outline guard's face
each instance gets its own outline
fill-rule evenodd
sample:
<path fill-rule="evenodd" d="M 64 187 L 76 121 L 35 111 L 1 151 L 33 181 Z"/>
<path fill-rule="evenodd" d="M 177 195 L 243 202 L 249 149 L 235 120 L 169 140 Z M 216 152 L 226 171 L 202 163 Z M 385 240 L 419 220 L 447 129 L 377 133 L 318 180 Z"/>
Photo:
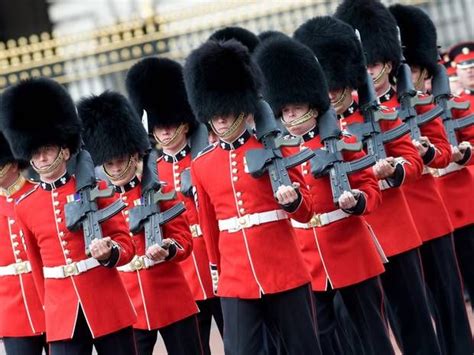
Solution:
<path fill-rule="evenodd" d="M 372 64 L 367 66 L 367 70 L 372 79 L 374 83 L 375 90 L 378 95 L 382 95 L 390 86 L 389 75 L 392 69 L 392 65 L 390 62 L 386 63 L 376 62 L 378 63 Z"/>
<path fill-rule="evenodd" d="M 282 118 L 285 123 L 290 123 L 298 119 L 304 115 L 308 112 L 310 108 L 308 104 L 289 104 L 285 105 L 282 109 Z M 307 132 L 315 126 L 316 122 L 315 118 L 312 119 L 292 127 L 286 127 L 292 135 L 300 136 Z"/>
<path fill-rule="evenodd" d="M 461 83 L 462 88 L 469 89 L 474 89 L 474 63 L 471 67 L 462 69 L 461 68 L 457 68 L 457 74 L 459 79 L 460 85 Z"/>
<path fill-rule="evenodd" d="M 31 160 L 35 167 L 39 169 L 44 169 L 50 166 L 54 162 L 58 155 L 60 151 L 60 147 L 51 145 L 49 145 L 40 148 L 34 153 Z"/>
<path fill-rule="evenodd" d="M 184 123 L 184 127 L 178 132 L 179 126 L 170 126 L 166 127 L 162 126 L 155 126 L 153 130 L 154 137 L 162 144 L 162 148 L 166 151 L 170 151 L 174 152 L 174 150 L 182 148 L 186 142 L 186 136 L 189 130 L 189 125 Z"/>
<path fill-rule="evenodd" d="M 112 159 L 103 164 L 103 168 L 109 177 L 112 181 L 114 185 L 121 186 L 126 184 L 133 179 L 136 173 L 138 155 L 136 154 L 132 156 L 127 155 L 122 157 Z"/>
<path fill-rule="evenodd" d="M 218 116 L 214 117 L 211 121 L 214 129 L 218 134 L 223 134 L 229 130 L 233 123 L 236 119 L 235 115 L 231 114 L 230 115 L 224 116 Z"/>
<path fill-rule="evenodd" d="M 342 89 L 333 90 L 329 91 L 329 96 L 331 103 L 337 114 L 341 114 L 350 106 L 352 102 L 352 98 L 350 89 L 346 89 L 342 88 Z"/>
<path fill-rule="evenodd" d="M 425 85 L 424 85 L 427 74 L 426 70 L 424 70 L 420 67 L 415 65 L 411 65 L 413 66 L 410 66 L 411 71 L 412 81 L 414 85 L 416 90 L 420 91 L 424 91 Z"/>
<path fill-rule="evenodd" d="M 68 148 L 62 148 L 62 157 L 59 162 L 55 160 L 60 158 L 59 156 L 61 150 L 60 146 L 50 145 L 41 147 L 33 153 L 30 163 L 37 169 L 40 170 L 39 173 L 41 180 L 49 182 L 60 178 L 62 174 L 66 171 L 66 164 L 70 157 L 70 152 Z M 47 169 L 51 168 L 51 170 Z"/>

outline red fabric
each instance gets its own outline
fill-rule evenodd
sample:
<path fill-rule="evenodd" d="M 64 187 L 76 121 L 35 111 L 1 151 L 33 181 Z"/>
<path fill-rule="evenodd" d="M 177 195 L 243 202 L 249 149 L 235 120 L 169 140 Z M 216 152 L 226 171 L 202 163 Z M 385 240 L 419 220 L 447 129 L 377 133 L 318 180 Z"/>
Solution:
<path fill-rule="evenodd" d="M 190 256 L 181 262 L 181 266 L 195 300 L 197 301 L 215 297 L 212 287 L 212 282 L 210 274 L 209 261 L 207 254 L 206 245 L 203 236 L 192 238 L 193 250 Z M 160 179 L 168 183 L 168 185 L 179 191 L 181 182 L 181 174 L 185 169 L 189 169 L 191 164 L 191 155 L 188 155 L 184 158 L 175 162 L 166 162 L 164 159 L 160 158 L 157 163 Z M 193 197 L 187 197 L 178 191 L 178 197 L 186 204 L 186 210 L 185 214 L 188 221 L 189 225 L 194 225 L 199 223 L 196 206 Z"/>
<path fill-rule="evenodd" d="M 42 266 L 52 267 L 65 265 L 68 258 L 75 262 L 86 259 L 83 231 L 69 232 L 65 225 L 64 206 L 67 202 L 67 197 L 75 193 L 75 179 L 71 178 L 66 184 L 52 191 L 48 191 L 38 187 L 33 193 L 18 202 L 15 209 L 18 221 L 25 236 L 28 256 L 33 268 L 33 275 L 40 297 L 44 300 L 46 324 L 47 340 L 54 341 L 72 338 L 79 306 L 81 305 L 93 336 L 98 337 L 108 334 L 133 324 L 136 318 L 131 301 L 115 268 L 109 268 L 100 266 L 79 275 L 61 279 L 43 279 Z M 134 254 L 133 244 L 128 234 L 128 229 L 120 213 L 102 224 L 103 235 L 111 237 L 120 247 L 120 257 L 117 265 L 123 265 L 130 261 Z M 112 199 L 100 199 L 99 208 L 106 206 Z M 101 188 L 105 187 L 105 183 L 101 183 Z"/>
<path fill-rule="evenodd" d="M 305 229 L 295 228 L 297 239 L 305 261 L 311 273 L 312 279 L 312 287 L 314 291 L 326 291 L 328 282 L 332 288 L 339 288 L 353 285 L 378 275 L 384 271 L 382 260 L 375 246 L 374 242 L 363 217 L 355 215 L 319 228 Z M 313 209 L 316 213 L 330 212 L 338 208 L 333 202 L 330 181 L 327 175 L 320 178 L 314 178 L 310 171 L 310 163 L 305 163 L 300 167 L 312 197 Z M 360 190 L 364 193 L 366 200 L 366 208 L 365 213 L 371 213 L 381 202 L 381 195 L 376 178 L 373 174 L 372 169 L 368 169 L 349 175 L 351 188 Z M 321 148 L 320 136 L 316 137 L 304 143 L 303 146 L 314 150 Z M 365 152 L 344 152 L 345 161 L 352 161 L 364 156 Z M 351 143 L 356 141 L 354 137 L 344 137 L 344 141 Z"/>
<path fill-rule="evenodd" d="M 382 191 L 382 204 L 371 214 L 366 217 L 367 221 L 373 229 L 387 257 L 394 256 L 417 247 L 421 244 L 421 238 L 417 230 L 407 202 L 401 188 L 391 188 Z M 404 184 L 411 181 L 415 181 L 421 175 L 423 164 L 416 149 L 414 147 L 409 136 L 406 135 L 385 145 L 387 156 L 397 157 L 401 157 L 407 162 L 403 165 L 405 172 Z M 358 110 L 355 113 L 347 117 L 341 118 L 341 123 L 342 127 L 355 123 L 359 123 L 364 122 L 364 118 Z M 401 121 L 398 119 L 394 121 L 383 120 L 380 124 L 382 131 L 386 131 L 401 124 Z M 384 106 L 393 111 L 396 104 L 396 98 L 394 95 L 391 100 L 384 102 Z"/>
<path fill-rule="evenodd" d="M 474 162 L 474 158 L 472 158 L 466 163 L 467 167 L 440 177 L 436 179 L 437 186 L 449 213 L 452 224 L 457 229 L 470 224 L 474 223 L 474 215 L 471 211 L 474 201 L 474 168 L 472 165 Z M 459 142 L 463 141 L 467 141 L 474 145 L 474 126 L 471 126 L 457 132 L 457 137 Z M 473 113 L 472 102 L 471 100 L 471 108 L 466 110 L 453 110 L 453 119 L 461 118 Z M 458 102 L 462 102 L 471 98 L 465 94 L 460 97 L 455 97 L 454 100 Z M 471 155 L 474 156 L 474 150 Z"/>
<path fill-rule="evenodd" d="M 419 233 L 424 242 L 446 235 L 452 232 L 454 228 L 449 217 L 448 211 L 438 190 L 435 178 L 430 173 L 426 173 L 418 180 L 404 185 L 403 189 L 413 217 Z M 427 136 L 435 148 L 435 156 L 432 161 L 427 165 L 431 168 L 445 168 L 449 163 L 451 159 L 451 148 L 446 135 L 441 119 L 438 118 L 420 127 L 422 136 Z M 435 105 L 423 105 L 416 108 L 418 114 L 422 114 L 432 109 Z"/>
<path fill-rule="evenodd" d="M 174 258 L 149 268 L 133 272 L 120 272 L 120 275 L 131 298 L 137 314 L 137 321 L 133 326 L 138 329 L 158 329 L 197 313 L 198 309 L 180 267 L 180 262 L 189 256 L 192 248 L 191 236 L 184 216 L 181 215 L 162 226 L 163 238 L 173 238 L 179 245 L 178 252 Z M 128 204 L 123 214 L 128 216 L 128 210 L 134 206 L 136 201 L 140 199 L 142 187 L 138 186 L 119 196 Z M 145 255 L 145 237 L 143 231 L 132 237 L 136 250 L 137 255 Z M 164 201 L 159 203 L 162 210 L 171 208 L 176 201 Z M 170 191 L 169 187 L 163 191 Z"/>
<path fill-rule="evenodd" d="M 0 276 L 0 337 L 21 337 L 38 335 L 45 332 L 45 324 L 43 307 L 40 301 L 33 279 L 32 273 L 27 273 L 13 276 Z M 27 192 L 35 187 L 30 183 L 26 181 L 21 189 L 8 198 L 3 196 L 0 197 L 0 229 L 1 233 L 0 242 L 0 266 L 6 266 L 18 262 L 27 261 L 25 243 L 19 225 L 16 221 L 14 213 L 14 201 Z"/>
<path fill-rule="evenodd" d="M 245 172 L 244 153 L 251 149 L 262 149 L 262 145 L 252 136 L 246 143 L 234 150 L 227 151 L 218 146 L 203 154 L 192 162 L 192 182 L 196 186 L 200 224 L 204 233 L 210 263 L 217 264 L 220 272 L 218 290 L 218 296 L 254 299 L 259 298 L 262 293 L 270 294 L 292 289 L 310 282 L 310 277 L 296 242 L 295 233 L 288 219 L 254 226 L 232 233 L 227 231 L 219 232 L 217 221 L 249 214 L 281 209 L 273 196 L 268 173 L 257 179 Z M 289 216 L 303 223 L 308 222 L 312 216 L 311 199 L 298 168 L 289 170 L 290 180 L 301 184 L 302 202 L 296 211 Z M 288 154 L 289 150 L 284 150 L 284 154 Z"/>

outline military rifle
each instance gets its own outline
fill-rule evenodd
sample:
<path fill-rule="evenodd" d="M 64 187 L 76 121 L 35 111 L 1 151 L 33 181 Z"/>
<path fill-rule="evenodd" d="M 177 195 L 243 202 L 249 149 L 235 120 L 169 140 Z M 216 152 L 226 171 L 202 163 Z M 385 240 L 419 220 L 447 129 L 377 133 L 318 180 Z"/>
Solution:
<path fill-rule="evenodd" d="M 262 143 L 264 147 L 259 149 L 251 149 L 246 152 L 245 157 L 249 173 L 255 178 L 260 178 L 263 174 L 268 173 L 274 195 L 280 186 L 291 186 L 291 181 L 287 169 L 295 167 L 312 158 L 315 154 L 309 149 L 305 149 L 291 156 L 284 157 L 282 153 L 281 148 L 285 146 L 299 146 L 302 140 L 298 138 L 283 139 L 281 132 L 278 128 L 275 117 L 268 103 L 261 98 L 258 102 L 258 108 L 254 118 L 256 129 L 256 137 Z"/>
<path fill-rule="evenodd" d="M 449 84 L 449 78 L 447 74 L 446 69 L 442 64 L 438 64 L 432 79 L 432 95 L 433 93 L 435 103 L 442 109 L 442 115 L 441 115 L 449 143 L 456 148 L 459 143 L 456 136 L 456 131 L 472 125 L 474 122 L 474 114 L 470 114 L 469 116 L 458 119 L 454 119 L 452 113 L 452 109 L 460 109 L 464 110 L 469 108 L 470 104 L 468 101 L 462 102 L 457 102 L 453 100 Z"/>
<path fill-rule="evenodd" d="M 176 199 L 176 191 L 165 193 L 162 192 L 162 184 L 159 179 L 157 168 L 157 151 L 153 149 L 144 157 L 143 166 L 143 171 L 141 183 L 142 196 L 141 197 L 141 203 L 130 209 L 129 216 L 130 231 L 135 234 L 144 228 L 146 249 L 155 244 L 162 246 L 162 242 L 163 236 L 161 226 L 183 213 L 185 209 L 183 202 L 179 202 L 172 207 L 164 211 L 160 210 L 159 201 L 166 201 Z"/>
<path fill-rule="evenodd" d="M 114 190 L 111 186 L 102 190 L 98 188 L 95 173 L 93 160 L 87 150 L 83 149 L 76 155 L 76 171 L 75 175 L 76 181 L 76 192 L 74 201 L 68 202 L 65 206 L 66 227 L 71 231 L 76 231 L 82 227 L 84 236 L 86 255 L 90 255 L 89 247 L 93 239 L 100 239 L 103 237 L 100 223 L 111 218 L 123 210 L 126 206 L 122 200 L 117 200 L 103 209 L 98 209 L 98 200 L 101 198 L 107 198 L 114 195 Z"/>
<path fill-rule="evenodd" d="M 324 145 L 324 149 L 319 149 L 315 151 L 315 155 L 311 160 L 311 172 L 315 178 L 320 177 L 326 174 L 329 174 L 333 198 L 333 202 L 337 205 L 339 198 L 344 191 L 351 191 L 348 175 L 355 172 L 368 168 L 376 163 L 376 158 L 372 155 L 368 155 L 353 161 L 344 161 L 342 154 L 343 151 L 361 151 L 363 147 L 362 142 L 348 143 L 341 139 L 341 131 L 338 126 L 337 117 L 336 113 L 332 107 L 318 118 L 318 128 L 321 141 Z"/>

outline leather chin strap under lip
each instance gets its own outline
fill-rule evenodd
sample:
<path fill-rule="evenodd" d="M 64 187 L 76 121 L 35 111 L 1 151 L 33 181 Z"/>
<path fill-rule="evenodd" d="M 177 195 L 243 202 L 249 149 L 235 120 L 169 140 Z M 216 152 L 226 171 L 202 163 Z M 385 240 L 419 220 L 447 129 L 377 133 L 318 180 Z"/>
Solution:
<path fill-rule="evenodd" d="M 244 113 L 240 113 L 238 117 L 234 121 L 227 131 L 221 134 L 218 133 L 213 124 L 212 121 L 213 120 L 209 121 L 211 127 L 213 131 L 219 138 L 224 139 L 230 136 L 235 133 L 235 132 L 245 118 L 245 114 Z"/>
<path fill-rule="evenodd" d="M 44 168 L 37 168 L 32 160 L 30 160 L 30 164 L 35 171 L 36 172 L 41 175 L 42 174 L 47 174 L 52 172 L 55 171 L 64 160 L 63 148 L 60 148 L 60 152 L 59 150 L 57 157 L 55 159 L 48 167 Z"/>
<path fill-rule="evenodd" d="M 386 72 L 387 70 L 387 64 L 385 63 L 384 62 L 383 67 L 379 74 L 374 78 L 373 79 L 374 84 L 379 83 L 382 78 Z"/>
<path fill-rule="evenodd" d="M 10 169 L 12 165 L 12 163 L 7 163 L 1 167 L 0 172 L 0 178 L 1 178 L 5 177 L 8 172 Z"/>
<path fill-rule="evenodd" d="M 172 137 L 165 143 L 158 138 L 154 132 L 153 135 L 153 136 L 157 142 L 161 147 L 166 147 L 172 145 L 175 141 L 180 135 L 184 129 L 185 125 L 184 123 L 181 123 L 175 131 Z"/>
<path fill-rule="evenodd" d="M 103 166 L 103 170 L 105 174 L 112 182 L 121 180 L 130 170 L 132 166 L 132 164 L 133 158 L 131 154 L 130 156 L 126 167 L 120 174 L 116 175 L 112 175 L 106 170 L 105 166 Z"/>
<path fill-rule="evenodd" d="M 313 109 L 309 109 L 305 114 L 294 120 L 290 122 L 286 122 L 282 117 L 281 120 L 282 122 L 285 127 L 290 128 L 300 125 L 308 121 L 315 116 L 315 113 Z"/>
<path fill-rule="evenodd" d="M 349 90 L 346 87 L 343 91 L 343 92 L 339 98 L 335 102 L 331 104 L 334 108 L 335 107 L 343 102 L 346 98 Z"/>

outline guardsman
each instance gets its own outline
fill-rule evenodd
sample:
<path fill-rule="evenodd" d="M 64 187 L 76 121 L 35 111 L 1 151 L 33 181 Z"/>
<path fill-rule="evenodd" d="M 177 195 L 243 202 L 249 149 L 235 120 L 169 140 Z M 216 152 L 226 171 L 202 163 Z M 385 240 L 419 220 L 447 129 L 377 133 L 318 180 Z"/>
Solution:
<path fill-rule="evenodd" d="M 471 101 L 471 110 L 474 106 L 474 42 L 466 42 L 460 43 L 450 48 L 449 52 L 449 56 L 455 64 L 456 72 L 461 88 L 460 98 Z"/>
<path fill-rule="evenodd" d="M 91 354 L 94 345 L 99 354 L 136 354 L 132 326 L 136 318 L 131 302 L 116 268 L 129 262 L 135 253 L 124 218 L 119 214 L 101 223 L 104 239 L 94 239 L 88 247 L 92 256 L 86 256 L 86 247 L 82 227 L 76 231 L 67 230 L 64 207 L 68 202 L 76 199 L 76 178 L 67 172 L 66 164 L 70 157 L 79 150 L 80 142 L 80 124 L 73 101 L 65 89 L 51 79 L 39 78 L 20 82 L 3 93 L 1 119 L 2 128 L 16 159 L 28 161 L 39 175 L 40 181 L 36 188 L 22 196 L 15 207 L 16 219 L 10 221 L 11 226 L 18 223 L 25 239 L 28 257 L 37 289 L 45 310 L 46 330 L 51 354 Z M 105 198 L 98 201 L 99 209 L 108 206 L 113 200 Z M 99 182 L 99 189 L 105 188 L 105 183 Z"/>
<path fill-rule="evenodd" d="M 386 272 L 380 277 L 388 305 L 392 311 L 391 324 L 405 353 L 410 354 L 414 353 L 439 354 L 440 350 L 432 322 L 426 294 L 418 248 L 421 244 L 421 238 L 411 215 L 407 201 L 400 186 L 411 181 L 418 179 L 421 175 L 423 163 L 409 137 L 405 135 L 384 145 L 387 158 L 379 160 L 373 168 L 382 190 L 382 205 L 366 218 L 379 240 L 389 262 L 385 266 Z M 364 51 L 366 55 L 369 74 L 372 78 L 376 94 L 383 106 L 392 96 L 389 79 L 393 74 L 393 69 L 398 67 L 398 63 L 401 53 L 395 19 L 379 1 L 369 0 L 345 0 L 336 10 L 335 17 L 348 23 L 360 32 Z M 340 85 L 331 89 L 331 98 L 337 108 L 342 128 L 351 124 L 364 121 L 362 110 L 358 109 L 350 94 L 354 88 Z M 379 122 L 382 133 L 401 125 L 401 119 L 383 120 Z M 330 45 L 327 43 L 315 49 L 316 56 L 323 51 L 330 51 Z M 329 64 L 320 58 L 324 68 L 332 66 L 332 72 L 341 67 Z M 383 108 L 384 113 L 395 113 L 394 108 Z"/>
<path fill-rule="evenodd" d="M 423 240 L 423 244 L 420 249 L 425 280 L 435 305 L 435 316 L 438 339 L 444 352 L 448 354 L 466 354 L 472 352 L 472 337 L 462 293 L 462 286 L 455 253 L 452 233 L 454 229 L 450 220 L 447 209 L 437 188 L 436 179 L 431 173 L 430 168 L 443 169 L 451 162 L 451 149 L 441 119 L 441 117 L 420 126 L 421 140 L 413 142 L 423 160 L 425 166 L 422 177 L 416 181 L 406 184 L 403 188 L 419 233 Z M 424 11 L 414 6 L 394 5 L 389 8 L 399 26 L 405 59 L 411 69 L 414 87 L 423 96 L 426 91 L 425 86 L 426 80 L 433 77 L 438 63 L 437 35 L 435 25 Z M 434 105 L 415 106 L 418 114 L 422 114 L 433 108 Z"/>
<path fill-rule="evenodd" d="M 328 175 L 314 178 L 311 171 L 313 161 L 301 164 L 301 169 L 312 198 L 314 215 L 310 223 L 293 222 L 299 245 L 312 277 L 312 288 L 316 299 L 318 320 L 318 327 L 323 354 L 343 354 L 343 349 L 339 339 L 344 335 L 338 333 L 334 299 L 337 292 L 341 295 L 358 335 L 357 352 L 367 354 L 394 354 L 380 305 L 384 303 L 378 277 L 384 270 L 383 261 L 374 239 L 362 215 L 372 211 L 381 203 L 381 193 L 376 179 L 370 167 L 349 175 L 351 190 L 344 191 L 338 198 L 336 206 L 333 200 L 332 186 Z M 264 96 L 268 101 L 277 117 L 281 117 L 282 123 L 292 135 L 302 138 L 301 148 L 316 150 L 323 148 L 319 122 L 326 119 L 330 106 L 328 89 L 322 69 L 311 50 L 304 45 L 290 38 L 279 35 L 268 39 L 259 46 L 254 55 L 265 77 Z M 343 151 L 344 160 L 350 161 L 362 158 L 366 154 L 361 150 L 357 152 Z M 342 133 L 334 138 L 351 145 L 356 142 L 355 137 Z M 335 113 L 332 117 L 335 127 L 339 127 Z M 355 36 L 349 26 L 345 25 L 350 33 Z M 339 41 L 340 37 L 333 38 Z"/>
<path fill-rule="evenodd" d="M 139 355 L 152 355 L 159 331 L 163 338 L 168 353 L 173 355 L 202 354 L 196 314 L 197 308 L 179 263 L 190 255 L 192 248 L 191 235 L 184 215 L 179 215 L 162 226 L 162 244 L 147 246 L 143 230 L 131 236 L 136 248 L 136 254 L 130 263 L 118 268 L 125 286 L 131 298 L 138 316 L 137 322 L 133 326 Z M 84 143 L 96 166 L 101 166 L 115 189 L 117 198 L 125 201 L 126 207 L 122 212 L 128 222 L 131 209 L 143 202 L 141 179 L 137 174 L 137 164 L 150 147 L 147 133 L 133 107 L 122 94 L 107 91 L 98 96 L 83 98 L 78 105 L 78 112 L 84 128 Z M 160 211 L 165 211 L 177 203 L 175 199 L 159 202 Z M 172 189 L 167 187 L 164 192 Z M 157 165 L 153 162 L 154 170 Z M 143 169 L 149 168 L 144 164 Z"/>
<path fill-rule="evenodd" d="M 190 54 L 184 68 L 184 76 L 189 102 L 197 119 L 204 123 L 209 122 L 219 139 L 218 143 L 203 151 L 191 166 L 192 180 L 196 190 L 200 224 L 206 241 L 212 276 L 218 278 L 217 293 L 220 297 L 224 318 L 224 345 L 226 354 L 261 354 L 262 348 L 263 324 L 270 331 L 274 339 L 280 340 L 283 347 L 289 354 L 317 354 L 321 353 L 317 336 L 313 300 L 309 283 L 311 279 L 297 245 L 295 234 L 290 222 L 290 218 L 306 224 L 312 217 L 311 201 L 302 176 L 296 167 L 289 169 L 289 178 L 293 184 L 280 186 L 274 194 L 268 173 L 257 179 L 250 175 L 245 154 L 252 149 L 262 149 L 263 145 L 246 129 L 245 120 L 257 112 L 261 75 L 257 66 L 251 59 L 247 49 L 235 40 L 220 42 L 210 40 Z M 283 149 L 284 156 L 290 152 Z"/>
<path fill-rule="evenodd" d="M 196 205 L 192 193 L 185 195 L 181 192 L 181 177 L 183 172 L 191 167 L 192 151 L 202 142 L 189 140 L 197 124 L 187 100 L 182 73 L 182 65 L 170 59 L 154 57 L 142 59 L 128 71 L 126 83 L 130 98 L 138 113 L 146 112 L 148 129 L 163 152 L 157 163 L 161 179 L 178 192 L 178 196 L 186 205 L 186 215 L 192 236 L 193 249 L 191 255 L 180 263 L 199 309 L 198 317 L 201 337 L 206 355 L 210 353 L 209 342 L 213 316 L 222 335 L 223 328 L 223 318 L 219 298 L 214 295 L 213 290 L 206 247 L 201 228 L 199 224 Z M 202 129 L 203 137 L 199 137 L 202 141 L 207 142 L 207 130 Z"/>
<path fill-rule="evenodd" d="M 25 245 L 22 232 L 15 221 L 14 206 L 16 199 L 33 189 L 35 185 L 29 182 L 22 174 L 22 170 L 26 168 L 28 164 L 14 158 L 8 143 L 1 133 L 0 138 L 0 229 L 1 233 L 0 242 L 0 302 L 1 306 L 0 313 L 0 337 L 3 341 L 7 354 L 41 355 L 46 346 L 44 312 L 33 280 L 30 263 L 26 254 Z"/>

